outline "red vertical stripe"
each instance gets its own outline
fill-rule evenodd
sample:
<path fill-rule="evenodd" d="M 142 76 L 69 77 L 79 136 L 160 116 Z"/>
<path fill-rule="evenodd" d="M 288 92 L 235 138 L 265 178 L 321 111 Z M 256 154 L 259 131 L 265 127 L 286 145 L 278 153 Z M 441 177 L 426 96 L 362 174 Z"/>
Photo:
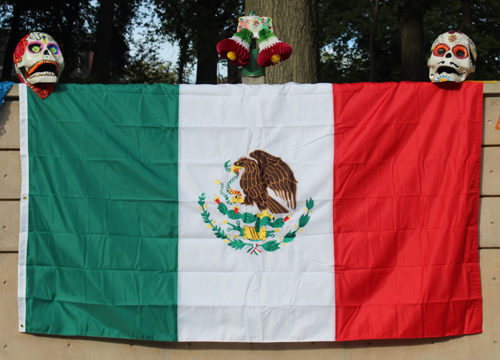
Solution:
<path fill-rule="evenodd" d="M 478 221 L 482 115 L 482 83 L 443 84 L 401 82 L 376 84 L 368 83 L 333 85 L 335 125 L 334 204 L 334 222 L 336 289 L 336 340 L 431 337 L 479 333 L 482 328 L 482 308 L 478 256 Z"/>

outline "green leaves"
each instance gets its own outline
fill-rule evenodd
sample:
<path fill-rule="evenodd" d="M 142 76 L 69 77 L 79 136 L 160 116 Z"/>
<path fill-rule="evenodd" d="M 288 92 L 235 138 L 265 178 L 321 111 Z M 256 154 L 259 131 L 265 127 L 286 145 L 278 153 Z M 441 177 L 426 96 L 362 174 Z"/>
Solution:
<path fill-rule="evenodd" d="M 270 252 L 275 251 L 279 249 L 279 243 L 273 240 L 274 241 L 269 241 L 262 244 L 261 247 L 265 250 Z"/>
<path fill-rule="evenodd" d="M 218 238 L 223 239 L 227 239 L 227 235 L 225 233 L 221 228 L 217 226 L 213 226 L 212 230 L 216 236 Z"/>
<path fill-rule="evenodd" d="M 314 201 L 311 197 L 309 200 L 306 200 L 306 206 L 309 211 L 313 209 L 312 208 L 314 207 Z"/>
<path fill-rule="evenodd" d="M 306 200 L 306 207 L 305 212 L 299 219 L 298 225 L 295 225 L 295 230 L 291 230 L 285 235 L 283 239 L 279 241 L 275 240 L 269 240 L 261 243 L 257 242 L 246 242 L 247 239 L 240 240 L 235 238 L 231 239 L 224 231 L 221 227 L 217 226 L 214 220 L 210 219 L 210 214 L 206 209 L 205 199 L 207 198 L 203 192 L 199 198 L 198 203 L 201 209 L 201 216 L 203 220 L 214 233 L 215 237 L 225 240 L 230 247 L 236 250 L 247 248 L 247 253 L 256 255 L 263 250 L 269 252 L 273 252 L 280 249 L 281 244 L 289 243 L 295 239 L 298 231 L 307 225 L 310 219 L 310 215 L 314 206 L 314 202 L 312 198 Z M 235 210 L 229 210 L 225 203 L 220 203 L 217 207 L 220 213 L 233 220 L 241 219 L 244 223 L 248 224 L 255 223 L 255 229 L 268 226 L 279 230 L 286 225 L 284 218 L 279 218 L 275 220 L 270 217 L 266 216 L 259 219 L 256 214 L 248 213 L 250 212 L 235 213 Z M 236 225 L 230 222 L 224 221 L 228 226 L 227 231 L 237 230 L 240 236 L 244 236 L 244 232 L 239 220 Z M 267 231 L 267 238 L 275 238 L 274 231 Z M 285 217 L 288 221 L 289 216 Z"/>
<path fill-rule="evenodd" d="M 205 223 L 211 223 L 210 218 L 209 220 L 210 213 L 209 213 L 205 211 L 203 211 L 201 215 Z"/>
<path fill-rule="evenodd" d="M 212 223 L 209 217 L 211 215 L 205 209 L 205 197 L 203 192 L 202 194 L 199 198 L 198 204 L 199 204 L 202 210 L 201 216 L 202 216 L 204 222 L 208 224 Z"/>
<path fill-rule="evenodd" d="M 235 249 L 235 250 L 239 250 L 245 247 L 245 245 L 250 245 L 238 239 L 235 240 L 231 241 L 228 243 L 228 247 L 229 246 Z"/>
<path fill-rule="evenodd" d="M 296 233 L 296 231 L 289 231 L 285 236 L 283 240 L 284 243 L 288 243 L 295 239 Z"/>
<path fill-rule="evenodd" d="M 199 198 L 198 204 L 203 208 L 205 204 L 205 200 L 206 198 L 204 193 L 203 192 Z"/>
<path fill-rule="evenodd" d="M 299 228 L 302 228 L 306 226 L 309 220 L 310 219 L 308 215 L 302 215 L 299 220 Z"/>
<path fill-rule="evenodd" d="M 299 224 L 298 227 L 299 229 L 305 227 L 308 223 L 310 218 L 309 213 L 312 209 L 314 206 L 314 201 L 311 197 L 309 200 L 306 200 L 306 207 L 308 211 L 307 213 L 302 215 L 299 220 Z"/>

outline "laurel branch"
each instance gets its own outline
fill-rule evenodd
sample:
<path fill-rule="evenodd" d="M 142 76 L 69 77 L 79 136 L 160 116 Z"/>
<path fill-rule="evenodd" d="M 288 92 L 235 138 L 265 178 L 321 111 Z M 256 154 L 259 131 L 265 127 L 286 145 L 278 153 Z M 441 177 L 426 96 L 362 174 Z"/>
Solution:
<path fill-rule="evenodd" d="M 279 218 L 275 219 L 267 216 L 259 217 L 257 215 L 247 212 L 241 213 L 234 209 L 230 211 L 224 203 L 217 204 L 219 212 L 228 217 L 228 219 L 237 221 L 235 223 L 224 221 L 229 227 L 226 231 L 236 231 L 238 234 L 231 238 L 221 227 L 217 226 L 215 220 L 210 219 L 210 214 L 207 210 L 206 197 L 202 192 L 198 202 L 202 219 L 213 232 L 216 237 L 222 239 L 232 248 L 236 250 L 247 249 L 247 253 L 257 255 L 263 251 L 272 252 L 280 249 L 280 246 L 289 243 L 295 239 L 297 233 L 308 224 L 314 205 L 313 199 L 306 200 L 306 204 L 305 213 L 301 215 L 298 225 L 295 225 L 295 230 L 288 232 L 284 237 L 277 240 L 266 241 L 260 244 L 253 242 L 246 242 L 236 237 L 244 235 L 244 230 L 241 226 L 241 222 L 247 224 L 251 224 L 255 223 L 255 229 L 266 228 L 266 238 L 275 238 L 275 232 L 278 232 L 285 224 L 287 216 L 284 218 Z M 276 230 L 267 230 L 268 226 Z"/>

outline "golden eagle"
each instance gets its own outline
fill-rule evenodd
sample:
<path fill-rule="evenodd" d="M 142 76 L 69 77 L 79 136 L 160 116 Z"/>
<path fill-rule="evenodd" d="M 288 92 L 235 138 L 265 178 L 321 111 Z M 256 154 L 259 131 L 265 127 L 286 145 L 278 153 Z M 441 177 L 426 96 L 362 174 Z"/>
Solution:
<path fill-rule="evenodd" d="M 297 182 L 292 171 L 288 165 L 280 158 L 261 150 L 254 150 L 249 156 L 257 161 L 256 162 L 248 158 L 241 158 L 233 164 L 233 171 L 238 172 L 242 168 L 245 170 L 240 180 L 240 185 L 245 197 L 241 202 L 245 205 L 252 205 L 256 204 L 260 211 L 268 210 L 274 214 L 280 214 L 289 212 L 286 208 L 268 194 L 267 189 L 268 187 L 274 191 L 276 195 L 287 202 L 287 206 L 293 209 L 296 209 L 296 198 Z"/>

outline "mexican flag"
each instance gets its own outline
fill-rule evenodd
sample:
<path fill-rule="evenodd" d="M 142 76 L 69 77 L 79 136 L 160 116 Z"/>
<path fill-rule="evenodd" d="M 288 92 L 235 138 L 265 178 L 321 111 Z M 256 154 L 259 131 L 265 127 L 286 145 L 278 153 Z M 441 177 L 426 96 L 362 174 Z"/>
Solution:
<path fill-rule="evenodd" d="M 22 182 L 19 263 L 19 331 L 31 333 L 170 341 L 280 342 L 432 337 L 481 333 L 482 305 L 478 260 L 478 215 L 482 125 L 482 83 L 437 84 L 404 82 L 392 83 L 260 85 L 57 85 L 55 92 L 43 101 L 25 85 L 20 85 Z"/>

